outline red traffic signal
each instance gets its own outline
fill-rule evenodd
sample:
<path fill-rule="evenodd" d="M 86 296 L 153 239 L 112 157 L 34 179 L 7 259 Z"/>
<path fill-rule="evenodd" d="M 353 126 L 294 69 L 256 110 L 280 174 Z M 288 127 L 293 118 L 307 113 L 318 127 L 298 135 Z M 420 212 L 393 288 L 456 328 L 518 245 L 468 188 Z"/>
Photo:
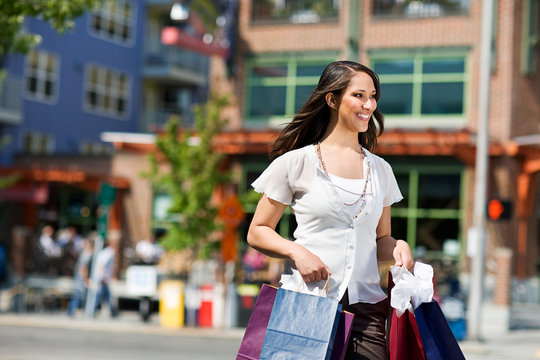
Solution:
<path fill-rule="evenodd" d="M 495 198 L 488 201 L 488 215 L 489 219 L 495 221 L 505 219 L 509 219 L 511 216 L 511 201 L 502 201 L 499 199 Z"/>

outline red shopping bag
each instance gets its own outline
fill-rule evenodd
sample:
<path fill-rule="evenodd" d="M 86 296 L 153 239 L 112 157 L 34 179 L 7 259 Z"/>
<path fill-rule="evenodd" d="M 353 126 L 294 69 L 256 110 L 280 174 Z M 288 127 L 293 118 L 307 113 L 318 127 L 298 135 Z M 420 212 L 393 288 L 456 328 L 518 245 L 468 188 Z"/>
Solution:
<path fill-rule="evenodd" d="M 409 311 L 407 311 L 398 317 L 394 308 L 391 321 L 389 340 L 389 348 L 390 360 L 426 360 L 423 345 L 414 314 Z"/>
<path fill-rule="evenodd" d="M 389 335 L 389 350 L 390 360 L 426 360 L 426 358 L 422 341 L 416 320 L 415 315 L 409 311 L 405 311 L 400 317 L 398 317 L 395 309 L 392 309 L 391 321 Z M 390 298 L 391 290 L 394 284 L 391 273 L 389 271 L 388 280 L 388 293 Z"/>

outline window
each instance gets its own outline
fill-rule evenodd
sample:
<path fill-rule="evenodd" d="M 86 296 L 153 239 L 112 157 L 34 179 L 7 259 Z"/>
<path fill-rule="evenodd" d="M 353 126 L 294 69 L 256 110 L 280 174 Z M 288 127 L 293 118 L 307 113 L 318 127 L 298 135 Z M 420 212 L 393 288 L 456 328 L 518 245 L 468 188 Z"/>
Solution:
<path fill-rule="evenodd" d="M 98 142 L 92 141 L 82 141 L 80 144 L 80 152 L 85 155 L 109 155 L 113 153 L 113 148 L 110 146 L 106 144 Z"/>
<path fill-rule="evenodd" d="M 54 101 L 57 97 L 59 77 L 59 62 L 58 57 L 48 52 L 40 50 L 29 52 L 26 58 L 25 71 L 25 91 L 28 97 L 38 101 L 50 102 Z"/>
<path fill-rule="evenodd" d="M 390 126 L 413 125 L 429 120 L 431 126 L 459 127 L 465 123 L 467 78 L 466 73 L 466 58 L 462 56 L 445 57 L 425 56 L 420 55 L 413 57 L 372 57 L 372 67 L 379 76 L 381 83 L 381 96 L 378 106 L 388 119 Z"/>
<path fill-rule="evenodd" d="M 339 8 L 341 4 L 341 0 L 286 0 L 282 1 L 270 0 L 252 0 L 252 12 L 251 14 L 253 23 L 263 22 L 296 23 L 294 24 L 317 23 L 324 21 L 337 21 Z"/>
<path fill-rule="evenodd" d="M 531 74 L 536 73 L 538 53 L 538 45 L 540 42 L 540 23 L 539 19 L 540 15 L 540 7 L 539 0 L 527 0 L 523 2 L 522 45 L 521 68 L 524 74 Z"/>
<path fill-rule="evenodd" d="M 22 152 L 28 154 L 50 154 L 54 152 L 54 137 L 48 134 L 37 132 L 29 131 L 22 134 Z"/>
<path fill-rule="evenodd" d="M 319 78 L 327 64 L 333 60 L 323 61 L 304 61 L 290 60 L 288 61 L 255 61 L 249 64 L 247 69 L 246 114 L 246 121 L 278 123 L 282 122 L 287 118 L 291 118 L 294 114 L 304 103 L 310 95 L 318 82 Z"/>
<path fill-rule="evenodd" d="M 100 7 L 90 14 L 90 31 L 97 36 L 103 38 L 124 44 L 130 42 L 133 37 L 134 11 L 133 5 L 128 1 L 122 0 L 107 1 Z"/>
<path fill-rule="evenodd" d="M 454 245 L 461 237 L 463 169 L 461 165 L 448 159 L 442 158 L 435 162 L 418 159 L 413 163 L 405 163 L 401 160 L 390 161 L 396 174 L 396 178 L 404 199 L 392 206 L 392 233 L 395 238 L 407 239 L 412 249 L 421 247 L 435 258 L 439 258 L 444 255 L 445 246 Z"/>
<path fill-rule="evenodd" d="M 373 0 L 373 14 L 379 16 L 415 18 L 438 17 L 448 15 L 463 14 L 468 11 L 469 4 L 469 0 L 458 1 L 446 0 L 416 1 L 418 0 L 391 1 L 387 0 Z"/>
<path fill-rule="evenodd" d="M 126 116 L 129 108 L 130 80 L 129 76 L 126 74 L 95 65 L 90 65 L 86 67 L 85 91 L 85 105 L 88 110 L 99 114 L 118 118 Z"/>

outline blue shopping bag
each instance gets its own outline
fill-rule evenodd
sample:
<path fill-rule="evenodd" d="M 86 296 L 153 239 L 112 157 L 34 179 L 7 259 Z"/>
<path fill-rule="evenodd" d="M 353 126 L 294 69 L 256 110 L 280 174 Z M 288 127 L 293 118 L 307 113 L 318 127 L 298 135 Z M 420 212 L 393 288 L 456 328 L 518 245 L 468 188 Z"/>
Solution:
<path fill-rule="evenodd" d="M 438 303 L 434 300 L 420 304 L 414 311 L 417 324 L 427 360 L 466 360 L 457 341 L 454 336 Z"/>
<path fill-rule="evenodd" d="M 277 292 L 268 325 L 261 353 L 260 359 L 285 360 L 326 360 L 330 359 L 340 317 L 341 307 L 337 300 L 318 296 L 301 293 L 280 288 Z"/>

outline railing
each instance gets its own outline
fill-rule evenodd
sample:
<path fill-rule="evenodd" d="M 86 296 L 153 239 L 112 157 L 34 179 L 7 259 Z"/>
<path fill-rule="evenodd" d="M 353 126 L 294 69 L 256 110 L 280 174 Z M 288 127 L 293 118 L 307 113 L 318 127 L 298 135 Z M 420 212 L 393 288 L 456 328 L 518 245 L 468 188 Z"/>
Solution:
<path fill-rule="evenodd" d="M 167 122 L 172 119 L 179 119 L 181 126 L 189 126 L 193 125 L 193 116 L 192 112 L 188 109 L 179 110 L 177 109 L 174 110 L 170 109 L 161 109 L 159 110 L 148 110 L 143 113 L 141 128 L 142 131 L 147 131 L 154 132 L 160 130 L 162 130 Z"/>
<path fill-rule="evenodd" d="M 468 12 L 470 0 L 430 0 L 432 1 L 414 0 L 397 1 L 387 0 L 373 0 L 373 16 L 404 18 L 415 18 L 438 17 L 465 14 Z"/>
<path fill-rule="evenodd" d="M 252 1 L 252 11 L 251 18 L 253 23 L 294 23 L 298 24 L 315 23 L 338 20 L 338 11 L 342 0 L 322 0 L 300 1 L 292 0 L 294 1 L 281 1 L 277 2 L 269 1 Z"/>
<path fill-rule="evenodd" d="M 146 58 L 146 66 L 173 66 L 182 68 L 204 76 L 208 73 L 209 65 L 209 58 L 205 56 L 189 50 L 177 48 L 172 46 L 161 45 L 157 51 L 147 53 Z"/>

